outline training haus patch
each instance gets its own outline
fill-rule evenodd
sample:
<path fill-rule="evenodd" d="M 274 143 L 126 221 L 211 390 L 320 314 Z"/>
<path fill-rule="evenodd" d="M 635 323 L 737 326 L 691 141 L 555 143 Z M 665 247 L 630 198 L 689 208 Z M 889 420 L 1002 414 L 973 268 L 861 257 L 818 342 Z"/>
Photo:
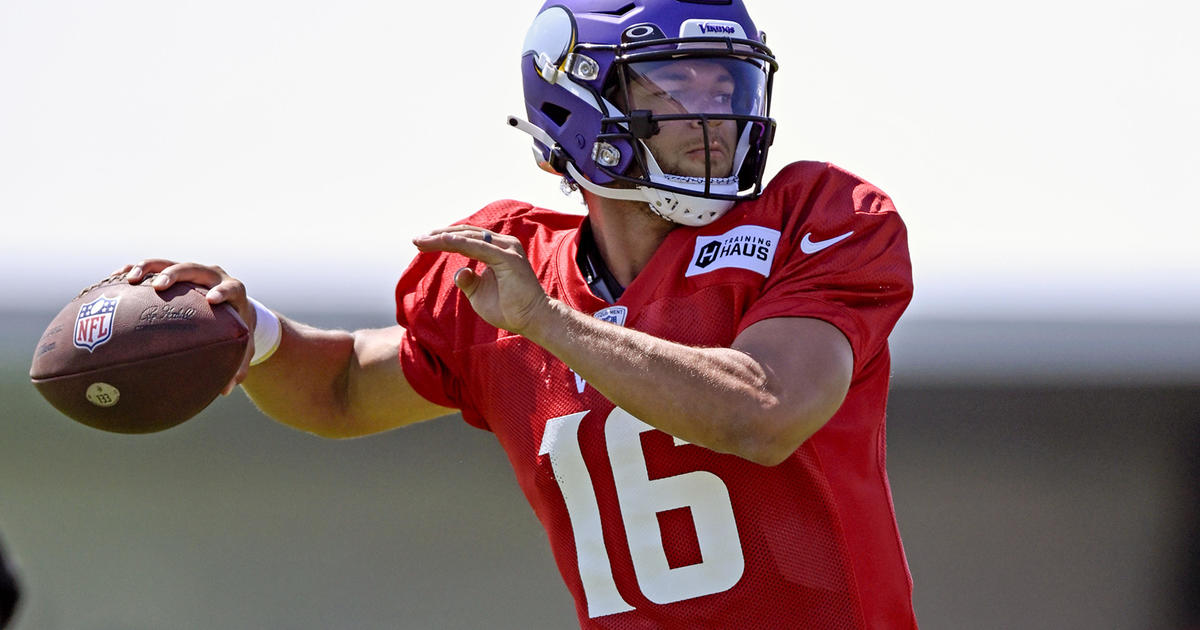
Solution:
<path fill-rule="evenodd" d="M 721 235 L 698 237 L 691 263 L 685 274 L 686 278 L 725 268 L 739 268 L 752 271 L 765 277 L 769 275 L 773 260 L 781 233 L 776 230 L 754 225 L 743 225 Z"/>

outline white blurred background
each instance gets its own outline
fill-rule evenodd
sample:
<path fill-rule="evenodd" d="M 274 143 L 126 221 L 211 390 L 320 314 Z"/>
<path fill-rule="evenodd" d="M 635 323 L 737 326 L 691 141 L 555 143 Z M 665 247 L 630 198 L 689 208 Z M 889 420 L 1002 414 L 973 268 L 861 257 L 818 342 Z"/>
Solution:
<path fill-rule="evenodd" d="M 246 281 L 255 295 L 281 309 L 389 308 L 391 286 L 414 252 L 409 238 L 462 217 L 493 199 L 511 197 L 571 211 L 580 210 L 529 158 L 529 138 L 503 124 L 505 114 L 522 112 L 517 55 L 537 2 L 384 3 L 376 0 L 310 1 L 3 0 L 0 4 L 0 240 L 0 280 L 9 300 L 33 295 L 52 307 L 124 262 L 159 256 L 219 263 Z M 773 114 L 781 122 L 770 173 L 797 159 L 830 160 L 889 191 L 909 224 L 917 287 L 912 313 L 919 315 L 1196 320 L 1200 315 L 1200 204 L 1193 188 L 1200 168 L 1200 41 L 1192 35 L 1200 4 L 1166 0 L 1017 1 L 999 5 L 943 1 L 838 3 L 759 0 L 749 7 L 780 61 Z"/>

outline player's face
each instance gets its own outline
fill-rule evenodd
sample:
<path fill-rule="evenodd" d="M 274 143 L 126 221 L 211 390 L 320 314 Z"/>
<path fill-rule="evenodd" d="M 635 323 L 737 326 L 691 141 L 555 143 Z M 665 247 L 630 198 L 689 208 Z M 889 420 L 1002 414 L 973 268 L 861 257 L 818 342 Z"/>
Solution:
<path fill-rule="evenodd" d="M 660 65 L 634 77 L 629 86 L 631 110 L 651 110 L 655 115 L 676 114 L 732 114 L 736 84 L 733 75 L 719 62 L 701 59 L 691 59 Z M 737 128 L 735 121 L 717 119 L 708 121 L 708 138 L 706 143 L 701 122 L 697 120 L 659 121 L 660 131 L 645 141 L 665 173 L 703 178 L 706 173 L 706 159 L 711 159 L 711 177 L 727 177 L 731 175 Z"/>

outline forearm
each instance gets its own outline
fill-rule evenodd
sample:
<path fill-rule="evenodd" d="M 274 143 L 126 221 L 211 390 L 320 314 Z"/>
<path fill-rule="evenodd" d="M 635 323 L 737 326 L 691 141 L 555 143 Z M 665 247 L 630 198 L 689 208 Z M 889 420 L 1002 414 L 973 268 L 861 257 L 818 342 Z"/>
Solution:
<path fill-rule="evenodd" d="M 332 436 L 344 432 L 349 420 L 347 416 L 347 384 L 350 364 L 354 353 L 354 338 L 352 333 L 339 330 L 321 330 L 280 317 L 282 336 L 277 350 L 268 361 L 252 368 L 242 385 L 247 394 L 261 411 L 281 423 L 319 435 Z"/>
<path fill-rule="evenodd" d="M 697 348 L 671 342 L 638 331 L 609 324 L 554 302 L 548 314 L 524 334 L 559 358 L 607 398 L 636 417 L 665 432 L 698 445 L 758 461 L 775 458 L 768 454 L 781 429 L 779 397 L 772 392 L 766 369 L 750 356 L 733 348 Z"/>
<path fill-rule="evenodd" d="M 321 330 L 281 318 L 282 336 L 279 347 L 270 359 L 252 368 L 243 384 L 247 392 L 260 409 L 281 423 L 325 437 L 336 438 L 356 437 L 380 432 L 445 415 L 454 411 L 431 403 L 415 391 L 405 377 L 399 359 L 399 350 L 404 334 L 402 327 L 358 330 L 352 333 L 338 330 Z"/>

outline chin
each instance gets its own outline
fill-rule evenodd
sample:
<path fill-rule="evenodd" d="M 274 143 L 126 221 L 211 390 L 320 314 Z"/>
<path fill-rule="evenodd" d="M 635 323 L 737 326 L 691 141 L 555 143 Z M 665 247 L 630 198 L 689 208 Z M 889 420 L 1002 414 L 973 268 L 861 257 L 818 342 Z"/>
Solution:
<path fill-rule="evenodd" d="M 686 168 L 682 168 L 672 171 L 676 174 L 690 177 L 705 178 L 705 168 L 703 164 Z M 719 178 L 728 177 L 731 169 L 728 167 L 714 167 L 712 170 L 712 178 Z"/>

